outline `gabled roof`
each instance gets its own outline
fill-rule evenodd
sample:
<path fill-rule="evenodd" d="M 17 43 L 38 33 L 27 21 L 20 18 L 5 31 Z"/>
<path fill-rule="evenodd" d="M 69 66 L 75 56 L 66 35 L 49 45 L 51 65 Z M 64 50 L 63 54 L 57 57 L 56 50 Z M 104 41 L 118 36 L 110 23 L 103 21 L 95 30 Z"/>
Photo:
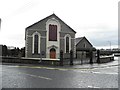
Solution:
<path fill-rule="evenodd" d="M 62 22 L 67 26 L 75 33 L 77 32 L 75 31 L 63 21 L 57 16 L 53 13 L 54 14 L 50 15 L 43 19 L 31 25 L 26 28 L 27 29 L 33 26 L 38 23 L 39 23 L 44 20 L 49 18 L 50 17 L 54 16 L 55 17 Z"/>
<path fill-rule="evenodd" d="M 76 45 L 82 41 L 84 39 L 86 39 L 88 43 L 92 46 L 93 46 L 87 39 L 86 37 L 79 37 L 74 39 L 76 39 L 76 41 L 75 45 Z"/>
<path fill-rule="evenodd" d="M 75 38 L 76 40 L 76 45 L 84 38 L 82 37 L 78 37 L 80 38 Z"/>

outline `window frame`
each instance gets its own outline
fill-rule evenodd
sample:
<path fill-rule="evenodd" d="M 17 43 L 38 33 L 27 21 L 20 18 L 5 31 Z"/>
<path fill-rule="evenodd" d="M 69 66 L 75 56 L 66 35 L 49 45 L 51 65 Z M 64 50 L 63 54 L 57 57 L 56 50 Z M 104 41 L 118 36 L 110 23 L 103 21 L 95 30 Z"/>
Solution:
<path fill-rule="evenodd" d="M 40 48 L 41 44 L 40 46 L 41 40 L 40 41 L 41 37 L 41 36 L 37 31 L 33 33 L 32 38 L 33 38 L 32 41 L 32 54 L 40 54 Z M 39 53 L 35 53 L 35 35 L 38 35 L 38 47 L 37 50 L 38 48 L 37 52 Z"/>
<path fill-rule="evenodd" d="M 64 38 L 64 41 L 65 45 L 64 43 L 65 47 L 64 45 L 65 53 L 70 53 L 71 47 L 71 36 L 68 34 L 66 34 Z M 69 52 L 66 51 L 66 40 L 67 36 L 69 39 Z"/>
<path fill-rule="evenodd" d="M 47 40 L 52 41 L 57 41 L 57 25 L 51 24 L 49 24 L 49 39 Z M 53 37 L 53 35 L 54 35 L 54 36 Z"/>

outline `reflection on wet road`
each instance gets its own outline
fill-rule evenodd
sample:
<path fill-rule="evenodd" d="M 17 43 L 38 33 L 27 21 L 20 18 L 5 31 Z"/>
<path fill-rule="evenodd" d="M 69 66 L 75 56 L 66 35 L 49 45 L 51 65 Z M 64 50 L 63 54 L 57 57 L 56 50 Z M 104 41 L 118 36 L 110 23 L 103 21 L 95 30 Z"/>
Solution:
<path fill-rule="evenodd" d="M 82 65 L 74 66 L 71 68 L 63 68 L 57 67 L 59 68 L 53 67 L 49 67 L 30 65 L 23 65 L 23 66 L 15 64 L 8 64 L 0 65 L 0 72 L 2 75 L 2 88 L 118 88 L 118 60 L 114 60 L 116 61 L 104 64 L 97 65 L 99 64 L 89 65 Z M 77 68 L 79 69 L 76 69 Z"/>

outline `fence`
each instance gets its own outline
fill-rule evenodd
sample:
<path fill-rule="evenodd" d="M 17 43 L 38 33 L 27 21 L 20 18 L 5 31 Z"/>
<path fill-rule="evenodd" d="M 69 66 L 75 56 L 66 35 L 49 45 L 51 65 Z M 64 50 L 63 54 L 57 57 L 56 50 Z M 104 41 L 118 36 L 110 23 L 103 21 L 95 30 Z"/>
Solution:
<path fill-rule="evenodd" d="M 65 58 L 64 55 L 63 51 L 60 51 L 60 56 L 59 54 L 60 58 L 58 59 L 54 59 L 40 58 L 41 57 L 37 58 L 27 58 L 13 57 L 2 57 L 2 62 L 15 63 L 22 63 L 37 64 L 41 64 L 45 65 L 45 64 L 60 65 L 60 66 L 67 65 L 75 65 L 86 64 L 101 63 L 108 62 L 114 60 L 113 56 L 104 56 L 106 55 L 102 56 L 100 55 L 100 51 L 98 50 L 94 52 L 90 51 L 91 52 L 87 53 L 88 56 L 86 58 L 81 55 L 80 58 L 74 58 L 74 52 L 71 50 L 67 57 L 69 58 Z"/>
<path fill-rule="evenodd" d="M 64 65 L 69 65 L 67 64 L 71 65 L 75 65 L 86 64 L 101 63 L 109 62 L 114 60 L 114 56 L 112 55 L 110 54 L 112 53 L 106 52 L 101 52 L 100 50 L 94 51 L 90 50 L 89 52 L 85 53 L 85 51 L 82 51 L 78 53 L 77 54 L 76 56 L 78 57 L 74 58 L 73 57 L 73 52 L 70 52 L 69 57 L 68 59 L 64 58 L 61 58 L 64 60 L 61 60 L 63 66 Z M 63 53 L 62 51 L 61 53 Z"/>

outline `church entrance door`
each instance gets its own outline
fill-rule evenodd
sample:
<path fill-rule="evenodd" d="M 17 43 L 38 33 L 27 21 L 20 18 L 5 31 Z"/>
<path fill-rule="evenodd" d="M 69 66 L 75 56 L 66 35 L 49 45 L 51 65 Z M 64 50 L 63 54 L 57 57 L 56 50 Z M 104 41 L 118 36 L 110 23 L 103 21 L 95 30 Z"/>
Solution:
<path fill-rule="evenodd" d="M 56 50 L 53 48 L 51 48 L 50 51 L 50 58 L 55 59 L 56 57 Z"/>

